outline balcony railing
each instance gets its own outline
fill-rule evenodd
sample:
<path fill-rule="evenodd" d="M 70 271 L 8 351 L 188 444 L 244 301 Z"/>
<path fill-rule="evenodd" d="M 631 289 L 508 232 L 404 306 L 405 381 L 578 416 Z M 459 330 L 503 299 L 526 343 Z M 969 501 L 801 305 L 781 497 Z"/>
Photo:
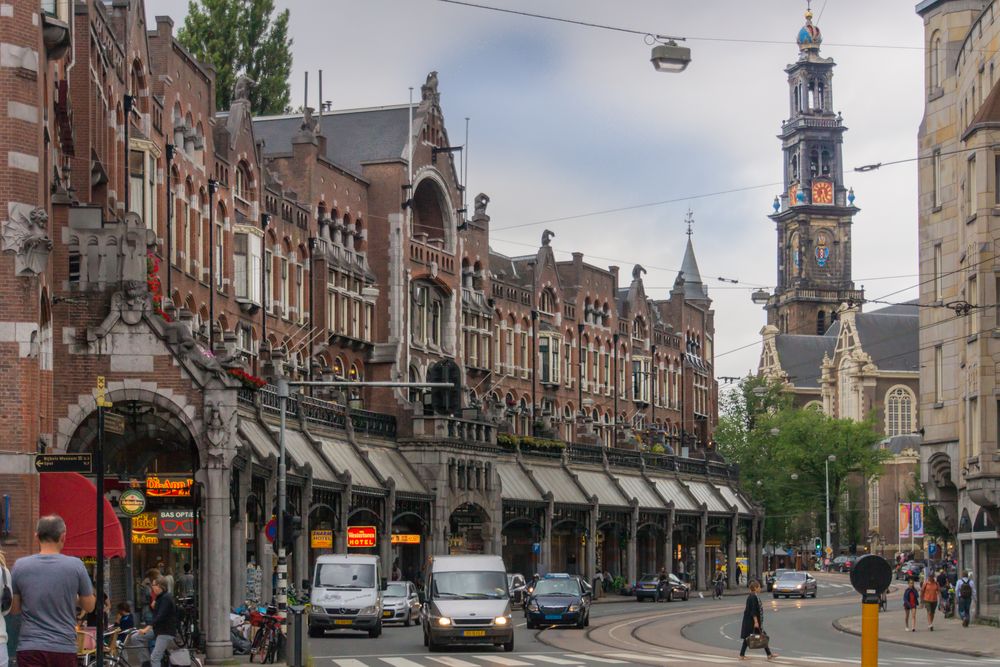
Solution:
<path fill-rule="evenodd" d="M 492 424 L 484 422 L 439 415 L 418 415 L 413 418 L 413 433 L 415 438 L 425 440 L 446 440 L 459 441 L 473 445 L 496 445 L 496 435 L 495 428 Z"/>
<path fill-rule="evenodd" d="M 293 393 L 286 401 L 286 414 L 290 417 L 298 417 L 301 409 L 303 418 L 309 423 L 336 429 L 344 429 L 346 424 L 346 413 L 343 406 L 335 403 Z M 393 438 L 397 435 L 397 424 L 395 416 L 361 409 L 351 409 L 351 421 L 356 432 L 376 437 Z M 280 409 L 277 388 L 272 385 L 268 385 L 256 392 L 241 389 L 238 399 L 240 405 L 253 408 L 259 405 L 262 410 L 270 414 L 278 414 Z"/>

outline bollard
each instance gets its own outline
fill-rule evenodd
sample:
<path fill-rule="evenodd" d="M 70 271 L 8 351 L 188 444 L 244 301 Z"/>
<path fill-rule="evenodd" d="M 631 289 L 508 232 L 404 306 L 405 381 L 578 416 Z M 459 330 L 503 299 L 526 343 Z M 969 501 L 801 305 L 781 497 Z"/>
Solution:
<path fill-rule="evenodd" d="M 292 622 L 288 627 L 288 638 L 286 654 L 288 667 L 304 667 L 305 663 L 305 637 L 306 633 L 303 626 L 304 622 L 304 611 L 305 607 L 300 605 L 292 605 L 287 608 L 292 612 Z"/>
<path fill-rule="evenodd" d="M 862 595 L 862 610 L 861 663 L 862 667 L 877 667 L 878 663 L 879 601 L 880 597 L 891 585 L 892 569 L 883 557 L 869 554 L 862 557 L 854 565 L 850 574 L 852 586 Z"/>

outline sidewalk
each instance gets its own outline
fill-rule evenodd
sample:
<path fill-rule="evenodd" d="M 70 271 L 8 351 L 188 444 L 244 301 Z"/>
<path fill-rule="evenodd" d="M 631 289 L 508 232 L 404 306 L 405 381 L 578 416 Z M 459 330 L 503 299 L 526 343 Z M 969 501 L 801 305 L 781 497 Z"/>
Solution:
<path fill-rule="evenodd" d="M 945 619 L 940 613 L 935 616 L 934 632 L 928 631 L 926 611 L 922 609 L 918 610 L 917 632 L 904 632 L 904 611 L 898 608 L 899 602 L 898 597 L 890 598 L 890 611 L 884 612 L 879 617 L 879 642 L 887 642 L 937 650 L 958 654 L 982 657 L 1000 657 L 1000 630 L 994 627 L 973 624 L 964 629 L 959 618 Z M 833 624 L 836 629 L 849 634 L 861 636 L 861 615 L 839 618 Z M 894 603 L 897 609 L 892 609 Z"/>

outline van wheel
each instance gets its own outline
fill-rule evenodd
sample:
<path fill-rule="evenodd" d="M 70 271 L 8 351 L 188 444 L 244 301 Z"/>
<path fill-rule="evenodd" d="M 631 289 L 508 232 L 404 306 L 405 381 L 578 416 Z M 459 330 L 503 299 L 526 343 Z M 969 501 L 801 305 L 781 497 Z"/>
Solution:
<path fill-rule="evenodd" d="M 502 645 L 503 647 L 504 652 L 512 652 L 514 648 L 514 643 L 513 638 L 512 640 Z"/>
<path fill-rule="evenodd" d="M 380 621 L 376 627 L 371 630 L 369 630 L 368 634 L 370 638 L 377 638 L 381 635 L 382 631 L 382 626 Z"/>

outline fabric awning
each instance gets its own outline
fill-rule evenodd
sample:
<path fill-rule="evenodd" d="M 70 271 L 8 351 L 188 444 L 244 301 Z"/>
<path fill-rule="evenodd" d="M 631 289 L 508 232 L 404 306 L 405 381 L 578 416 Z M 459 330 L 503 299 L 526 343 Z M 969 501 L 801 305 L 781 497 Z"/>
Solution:
<path fill-rule="evenodd" d="M 323 452 L 339 471 L 346 471 L 351 473 L 351 478 L 354 485 L 368 488 L 383 489 L 382 485 L 367 464 L 349 442 L 327 437 L 317 438 L 321 443 Z"/>
<path fill-rule="evenodd" d="M 391 478 L 395 481 L 397 491 L 418 494 L 428 494 L 427 490 L 416 473 L 402 455 L 395 449 L 372 444 L 366 450 L 370 461 L 380 472 L 383 478 L 387 479 Z"/>
<path fill-rule="evenodd" d="M 306 438 L 304 434 L 297 430 L 286 428 L 285 435 L 286 456 L 291 458 L 297 466 L 301 467 L 308 463 L 312 467 L 312 479 L 329 482 L 338 481 L 334 473 L 318 451 Z M 274 440 L 279 442 L 279 454 L 280 452 L 279 431 L 271 426 L 270 430 Z"/>
<path fill-rule="evenodd" d="M 41 516 L 56 514 L 63 518 L 67 527 L 66 539 L 62 554 L 75 557 L 96 557 L 97 546 L 96 535 L 96 485 L 79 473 L 42 473 L 40 477 L 39 512 Z M 121 525 L 111 504 L 104 497 L 104 558 L 125 557 L 125 542 Z"/>
<path fill-rule="evenodd" d="M 630 475 L 619 475 L 618 480 L 628 497 L 637 499 L 639 503 L 640 509 L 664 509 L 665 505 L 656 493 L 651 485 L 642 477 Z"/>
<path fill-rule="evenodd" d="M 497 469 L 501 483 L 501 494 L 503 499 L 540 502 L 544 499 L 535 486 L 518 463 L 498 462 Z"/>
<path fill-rule="evenodd" d="M 740 513 L 751 514 L 751 509 L 747 502 L 733 489 L 726 485 L 720 485 L 716 487 L 726 500 L 727 505 L 733 506 L 735 505 Z"/>
<path fill-rule="evenodd" d="M 579 489 L 567 472 L 560 466 L 553 466 L 541 464 L 530 463 L 528 464 L 540 486 L 548 492 L 553 493 L 553 500 L 557 503 L 570 504 L 589 505 L 590 502 Z"/>
<path fill-rule="evenodd" d="M 252 458 L 261 464 L 273 455 L 277 459 L 279 455 L 279 451 L 277 446 L 271 439 L 261 426 L 256 421 L 240 418 L 238 424 L 238 431 L 244 441 L 250 445 Z"/>
<path fill-rule="evenodd" d="M 711 483 L 691 480 L 685 480 L 685 483 L 699 503 L 704 503 L 707 507 L 708 512 L 732 513 L 732 508 L 725 505 Z"/>
<path fill-rule="evenodd" d="M 628 507 L 629 503 L 619 491 L 610 477 L 604 472 L 573 469 L 579 479 L 581 486 L 597 496 L 598 503 L 602 506 L 617 507 Z"/>
<path fill-rule="evenodd" d="M 651 477 L 657 489 L 668 501 L 672 501 L 676 510 L 681 511 L 696 511 L 699 509 L 695 504 L 689 493 L 683 489 L 678 481 L 673 478 L 655 477 Z"/>

